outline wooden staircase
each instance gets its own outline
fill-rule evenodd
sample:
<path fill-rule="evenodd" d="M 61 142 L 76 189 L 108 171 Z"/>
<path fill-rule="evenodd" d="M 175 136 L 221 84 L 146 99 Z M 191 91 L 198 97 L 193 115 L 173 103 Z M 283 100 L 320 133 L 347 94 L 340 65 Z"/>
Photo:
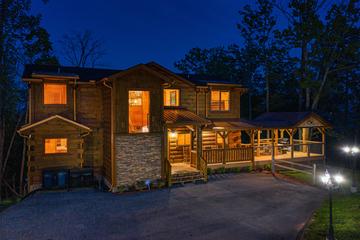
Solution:
<path fill-rule="evenodd" d="M 171 175 L 171 184 L 183 184 L 192 182 L 193 183 L 202 182 L 206 182 L 206 180 L 203 175 L 203 174 L 200 173 L 200 171 L 195 171 L 193 172 L 185 172 L 175 173 Z"/>

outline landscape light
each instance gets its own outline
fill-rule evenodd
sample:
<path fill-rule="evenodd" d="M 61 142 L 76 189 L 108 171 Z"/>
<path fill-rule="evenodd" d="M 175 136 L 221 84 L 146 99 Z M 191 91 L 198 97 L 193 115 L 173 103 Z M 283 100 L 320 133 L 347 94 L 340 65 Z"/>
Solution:
<path fill-rule="evenodd" d="M 357 147 L 355 146 L 351 148 L 351 152 L 354 153 L 359 153 L 360 149 Z"/>
<path fill-rule="evenodd" d="M 342 175 L 338 174 L 334 176 L 334 178 L 337 183 L 341 183 L 344 182 L 344 179 Z"/>
<path fill-rule="evenodd" d="M 326 169 L 326 173 L 325 171 L 324 175 L 321 176 L 321 180 L 324 184 L 328 185 L 326 184 L 330 184 L 330 175 Z"/>
<path fill-rule="evenodd" d="M 349 153 L 351 150 L 349 146 L 346 146 L 342 148 L 345 153 Z"/>

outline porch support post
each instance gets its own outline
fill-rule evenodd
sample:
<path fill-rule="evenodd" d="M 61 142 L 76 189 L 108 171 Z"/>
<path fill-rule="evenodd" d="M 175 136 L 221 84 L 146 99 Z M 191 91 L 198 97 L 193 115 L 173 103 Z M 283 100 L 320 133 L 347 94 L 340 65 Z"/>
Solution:
<path fill-rule="evenodd" d="M 197 126 L 196 129 L 196 135 L 197 145 L 196 143 L 197 149 L 197 160 L 196 165 L 197 169 L 200 169 L 200 160 L 202 156 L 202 130 L 200 126 Z"/>
<path fill-rule="evenodd" d="M 278 155 L 278 129 L 273 129 L 274 133 L 275 140 L 274 143 L 275 149 L 275 153 L 274 151 L 275 156 Z"/>
<path fill-rule="evenodd" d="M 226 149 L 228 149 L 229 142 L 228 140 L 228 136 L 229 132 L 224 132 L 222 136 L 224 145 L 223 146 L 223 165 L 225 166 L 227 158 L 226 153 Z"/>
<path fill-rule="evenodd" d="M 168 156 L 168 128 L 166 127 L 164 127 L 164 131 L 163 144 L 163 151 L 162 172 L 163 176 L 165 179 L 167 175 L 166 168 L 167 161 L 169 161 Z"/>
<path fill-rule="evenodd" d="M 275 173 L 275 152 L 274 137 L 274 129 L 272 129 L 271 131 L 270 129 L 271 139 L 271 144 L 272 148 L 270 149 L 272 149 L 271 154 L 271 168 L 273 176 Z"/>
<path fill-rule="evenodd" d="M 256 152 L 257 156 L 260 156 L 260 148 L 261 144 L 260 146 L 261 142 L 261 130 L 257 130 L 257 151 Z"/>
<path fill-rule="evenodd" d="M 290 138 L 291 152 L 291 159 L 295 158 L 294 157 L 294 139 L 293 139 L 295 131 L 296 130 L 292 129 L 290 131 Z"/>
<path fill-rule="evenodd" d="M 254 171 L 256 167 L 255 163 L 254 148 L 255 131 L 256 130 L 251 130 L 251 140 L 252 156 L 251 155 L 252 163 L 252 168 Z"/>

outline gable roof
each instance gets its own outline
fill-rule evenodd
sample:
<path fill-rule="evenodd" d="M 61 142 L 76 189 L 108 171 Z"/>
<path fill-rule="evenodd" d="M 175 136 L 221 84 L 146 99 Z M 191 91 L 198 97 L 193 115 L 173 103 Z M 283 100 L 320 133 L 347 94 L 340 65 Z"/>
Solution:
<path fill-rule="evenodd" d="M 178 107 L 164 107 L 163 116 L 163 120 L 164 120 L 166 124 L 174 124 L 174 125 L 178 124 L 182 125 L 187 124 L 203 125 L 211 123 L 210 122 L 210 121 L 206 119 L 201 117 L 194 113 L 184 108 Z"/>
<path fill-rule="evenodd" d="M 264 128 L 290 128 L 299 126 L 304 122 L 310 119 L 311 118 L 318 120 L 322 127 L 331 127 L 331 125 L 325 120 L 315 113 L 311 112 L 270 112 L 262 114 L 253 120 L 253 123 Z"/>
<path fill-rule="evenodd" d="M 88 132 L 92 131 L 91 130 L 90 128 L 84 125 L 71 120 L 61 116 L 57 115 L 53 115 L 53 116 L 47 118 L 32 124 L 28 124 L 21 127 L 17 132 L 20 133 L 25 132 L 23 131 L 29 130 L 35 127 L 43 124 L 52 120 L 57 119 L 64 121 L 75 126 L 84 130 Z"/>

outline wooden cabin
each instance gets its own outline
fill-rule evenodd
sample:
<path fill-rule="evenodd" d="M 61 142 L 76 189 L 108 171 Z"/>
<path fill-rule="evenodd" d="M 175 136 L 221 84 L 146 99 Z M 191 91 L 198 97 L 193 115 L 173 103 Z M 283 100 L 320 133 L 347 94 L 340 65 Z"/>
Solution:
<path fill-rule="evenodd" d="M 28 115 L 27 124 L 21 127 L 17 132 L 27 140 L 28 172 L 28 185 L 30 191 L 43 187 L 43 172 L 50 169 L 92 169 L 96 177 L 103 180 L 111 190 L 116 191 L 122 186 L 131 185 L 139 181 L 162 179 L 170 183 L 186 175 L 207 180 L 207 168 L 243 166 L 254 166 L 264 164 L 274 159 L 287 159 L 293 161 L 325 158 L 325 129 L 330 126 L 326 121 L 314 113 L 303 112 L 283 113 L 266 113 L 251 121 L 242 119 L 240 115 L 241 97 L 247 90 L 242 85 L 226 80 L 203 76 L 176 74 L 154 62 L 140 64 L 124 70 L 117 70 L 37 65 L 26 65 L 22 80 L 28 84 Z"/>

